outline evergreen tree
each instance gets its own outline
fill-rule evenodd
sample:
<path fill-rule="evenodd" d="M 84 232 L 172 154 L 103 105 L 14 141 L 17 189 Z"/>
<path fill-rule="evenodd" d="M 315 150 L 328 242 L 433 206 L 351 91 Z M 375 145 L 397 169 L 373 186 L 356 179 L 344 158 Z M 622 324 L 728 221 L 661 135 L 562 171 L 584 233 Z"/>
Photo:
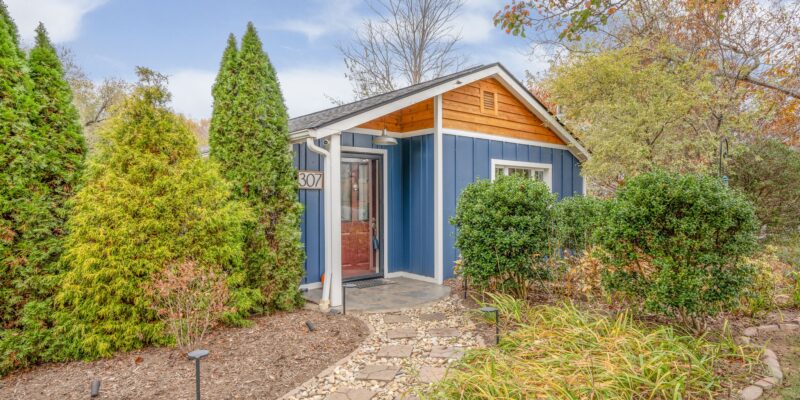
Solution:
<path fill-rule="evenodd" d="M 250 227 L 246 250 L 246 262 L 249 272 L 248 286 L 260 289 L 264 296 L 264 305 L 271 309 L 291 309 L 302 302 L 297 289 L 302 276 L 304 255 L 300 241 L 299 222 L 301 207 L 297 199 L 298 184 L 289 147 L 288 118 L 276 74 L 253 25 L 249 23 L 239 51 L 235 52 L 235 43 L 230 37 L 214 90 L 215 101 L 210 133 L 211 157 L 221 163 L 225 175 L 234 184 L 234 191 L 239 197 L 247 200 L 257 213 L 258 223 Z"/>
<path fill-rule="evenodd" d="M 241 202 L 231 200 L 231 191 L 213 163 L 200 159 L 195 140 L 185 119 L 175 115 L 165 105 L 169 98 L 163 75 L 139 68 L 140 83 L 115 116 L 105 124 L 100 133 L 104 139 L 87 168 L 86 181 L 74 199 L 64 257 L 70 268 L 64 275 L 57 301 L 64 309 L 58 315 L 59 331 L 64 339 L 62 353 L 67 358 L 89 358 L 107 356 L 118 350 L 128 350 L 168 341 L 145 292 L 155 273 L 172 263 L 191 260 L 206 268 L 221 268 L 230 276 L 241 275 L 243 234 L 242 225 L 251 215 Z"/>
<path fill-rule="evenodd" d="M 0 334 L 0 373 L 48 358 L 52 340 L 52 298 L 57 286 L 66 214 L 66 204 L 79 177 L 85 151 L 76 112 L 71 103 L 71 92 L 63 77 L 63 70 L 42 26 L 37 29 L 36 43 L 27 66 L 17 45 L 16 29 L 4 5 L 0 4 L 0 46 L 2 98 L 2 126 L 0 136 L 0 187 L 0 308 L 3 330 Z"/>

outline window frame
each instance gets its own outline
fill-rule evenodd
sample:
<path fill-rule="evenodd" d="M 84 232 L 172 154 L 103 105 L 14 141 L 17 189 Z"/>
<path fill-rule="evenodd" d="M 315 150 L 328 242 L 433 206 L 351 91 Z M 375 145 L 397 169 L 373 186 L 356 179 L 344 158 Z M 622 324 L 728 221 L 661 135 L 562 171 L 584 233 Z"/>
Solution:
<path fill-rule="evenodd" d="M 490 172 L 491 181 L 493 181 L 497 178 L 496 171 L 499 167 L 505 170 L 509 168 L 522 169 L 527 169 L 533 171 L 538 170 L 543 171 L 543 182 L 547 185 L 551 192 L 553 191 L 552 180 L 552 170 L 553 166 L 552 164 L 531 162 L 496 159 L 491 159 Z"/>

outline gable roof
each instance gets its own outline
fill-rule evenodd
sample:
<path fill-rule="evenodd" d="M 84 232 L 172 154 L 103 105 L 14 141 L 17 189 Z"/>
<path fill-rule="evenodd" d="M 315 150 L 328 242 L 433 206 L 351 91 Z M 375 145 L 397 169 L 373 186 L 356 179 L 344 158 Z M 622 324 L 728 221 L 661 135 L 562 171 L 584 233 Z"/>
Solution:
<path fill-rule="evenodd" d="M 350 103 L 290 119 L 289 124 L 289 131 L 292 136 L 320 138 L 345 129 L 349 129 L 371 120 L 377 116 L 384 115 L 438 95 L 453 89 L 490 76 L 495 78 L 520 100 L 565 142 L 572 153 L 581 160 L 589 159 L 589 153 L 555 116 L 548 111 L 527 89 L 522 83 L 518 80 L 500 63 L 494 63 L 474 67 L 428 81 L 374 96 Z"/>
<path fill-rule="evenodd" d="M 372 109 L 379 106 L 424 90 L 438 85 L 445 82 L 465 76 L 471 73 L 497 64 L 490 65 L 481 65 L 414 85 L 370 97 L 350 103 L 301 116 L 293 118 L 289 120 L 289 132 L 292 133 L 306 129 L 315 129 L 330 123 L 336 122 L 349 116 Z"/>

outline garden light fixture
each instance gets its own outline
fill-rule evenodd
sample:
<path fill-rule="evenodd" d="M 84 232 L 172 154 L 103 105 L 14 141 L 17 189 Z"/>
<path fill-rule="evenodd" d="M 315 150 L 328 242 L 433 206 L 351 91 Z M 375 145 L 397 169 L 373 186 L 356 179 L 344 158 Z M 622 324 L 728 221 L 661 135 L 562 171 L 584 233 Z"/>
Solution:
<path fill-rule="evenodd" d="M 479 310 L 484 313 L 494 313 L 495 317 L 495 321 L 496 335 L 495 333 L 496 340 L 496 344 L 499 344 L 499 312 L 497 308 L 493 307 L 483 307 Z"/>
<path fill-rule="evenodd" d="M 346 315 L 346 289 L 351 288 L 356 288 L 356 285 L 351 283 L 346 283 L 342 285 L 342 292 L 343 290 L 342 299 L 342 311 L 343 315 Z"/>
<path fill-rule="evenodd" d="M 196 382 L 195 389 L 196 397 L 195 395 L 196 400 L 201 400 L 200 389 L 200 360 L 205 357 L 209 355 L 209 350 L 198 349 L 188 353 L 188 358 L 195 361 L 195 374 Z"/>

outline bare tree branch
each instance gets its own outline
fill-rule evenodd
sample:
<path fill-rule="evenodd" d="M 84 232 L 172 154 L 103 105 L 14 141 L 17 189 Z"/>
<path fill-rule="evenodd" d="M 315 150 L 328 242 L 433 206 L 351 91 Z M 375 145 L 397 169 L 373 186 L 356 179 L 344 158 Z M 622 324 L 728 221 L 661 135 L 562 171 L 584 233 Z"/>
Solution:
<path fill-rule="evenodd" d="M 375 14 L 375 19 L 365 21 L 361 29 L 357 31 L 355 41 L 347 46 L 339 45 L 338 48 L 344 59 L 347 70 L 346 76 L 352 82 L 355 98 L 362 98 L 394 90 L 400 87 L 415 84 L 444 75 L 461 67 L 467 60 L 457 53 L 456 46 L 460 39 L 460 32 L 454 32 L 453 24 L 463 4 L 462 0 L 373 0 L 368 4 Z"/>

